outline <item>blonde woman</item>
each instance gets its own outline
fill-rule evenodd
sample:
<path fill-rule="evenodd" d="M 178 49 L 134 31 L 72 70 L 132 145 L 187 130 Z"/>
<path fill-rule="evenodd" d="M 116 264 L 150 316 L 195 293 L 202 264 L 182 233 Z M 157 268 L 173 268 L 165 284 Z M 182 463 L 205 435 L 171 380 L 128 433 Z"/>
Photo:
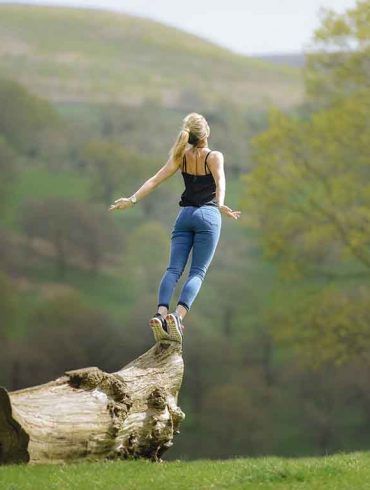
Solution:
<path fill-rule="evenodd" d="M 224 204 L 225 190 L 224 157 L 222 153 L 208 148 L 210 129 L 206 119 L 199 113 L 190 113 L 183 120 L 183 126 L 170 152 L 168 161 L 155 175 L 150 178 L 129 198 L 118 198 L 108 210 L 125 209 L 132 207 L 180 169 L 184 180 L 185 188 L 179 203 L 180 209 L 172 230 L 169 264 L 160 282 L 158 294 L 158 311 L 149 321 L 156 341 L 171 340 L 182 342 L 183 336 L 183 319 L 191 307 L 199 291 L 218 244 L 221 228 L 221 214 L 236 220 L 240 217 L 241 211 L 234 211 Z M 191 250 L 192 258 L 189 274 L 180 294 L 175 311 L 169 314 L 169 305 L 176 285 L 184 270 Z"/>

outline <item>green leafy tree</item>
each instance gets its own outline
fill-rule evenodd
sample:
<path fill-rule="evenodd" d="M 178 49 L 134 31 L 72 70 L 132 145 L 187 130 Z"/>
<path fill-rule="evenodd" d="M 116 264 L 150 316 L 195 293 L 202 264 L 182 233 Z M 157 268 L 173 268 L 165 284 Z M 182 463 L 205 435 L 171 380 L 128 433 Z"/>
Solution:
<path fill-rule="evenodd" d="M 24 386 L 44 382 L 59 376 L 65 371 L 83 366 L 95 365 L 107 371 L 113 371 L 119 368 L 121 361 L 122 338 L 116 324 L 108 314 L 87 305 L 78 291 L 72 290 L 61 293 L 54 293 L 36 303 L 35 307 L 28 319 L 27 334 L 22 343 L 20 365 L 19 383 Z"/>
<path fill-rule="evenodd" d="M 79 201 L 52 197 L 44 200 L 30 200 L 23 204 L 19 212 L 19 219 L 24 232 L 31 238 L 40 238 L 46 240 L 52 244 L 54 248 L 57 271 L 59 277 L 63 279 L 68 265 L 72 264 L 83 266 L 84 260 L 88 263 L 92 271 L 96 272 L 104 259 L 110 254 L 116 253 L 121 249 L 122 237 L 114 220 L 107 212 L 103 212 L 99 206 L 83 203 Z"/>
<path fill-rule="evenodd" d="M 122 195 L 124 189 L 128 190 L 133 187 L 133 183 L 138 181 L 142 174 L 143 160 L 134 152 L 130 151 L 113 141 L 101 138 L 89 141 L 83 150 L 81 156 L 81 160 L 84 164 L 91 178 L 91 198 L 103 201 L 106 205 L 112 202 L 115 193 Z"/>
<path fill-rule="evenodd" d="M 309 64 L 311 80 L 316 65 L 316 81 L 323 79 L 334 92 L 327 91 L 325 103 L 303 120 L 274 109 L 270 111 L 270 127 L 252 141 L 254 167 L 244 178 L 245 188 L 245 222 L 259 230 L 265 258 L 276 260 L 282 277 L 291 280 L 302 280 L 296 299 L 297 305 L 286 300 L 279 313 L 280 322 L 272 315 L 272 325 L 278 324 L 287 332 L 294 323 L 296 344 L 302 346 L 318 360 L 347 360 L 357 354 L 362 343 L 355 339 L 363 336 L 363 320 L 370 312 L 366 303 L 353 300 L 370 293 L 365 281 L 370 275 L 370 197 L 369 176 L 370 132 L 369 128 L 370 92 L 366 90 L 364 78 L 353 74 L 357 82 L 348 85 L 348 71 L 352 70 L 352 59 L 356 58 L 358 69 L 366 67 L 368 57 L 363 35 L 367 39 L 368 29 L 352 29 L 352 35 L 357 35 L 358 50 L 346 60 L 347 70 L 340 70 L 335 63 L 328 72 L 323 73 L 320 65 Z M 351 11 L 340 20 L 327 18 L 316 36 L 337 41 L 339 26 L 348 18 L 357 19 L 360 25 L 365 14 L 363 1 L 355 11 Z M 303 287 L 303 280 L 321 281 L 312 294 Z M 310 307 L 299 314 L 295 306 L 304 306 L 307 293 L 314 298 Z M 347 303 L 352 305 L 350 314 L 343 308 L 339 317 L 335 312 L 335 305 Z M 323 302 L 332 306 L 324 316 L 321 309 Z M 326 288 L 325 281 L 333 281 L 338 288 Z M 318 316 L 323 320 L 316 329 Z M 362 286 L 368 291 L 360 294 Z M 328 335 L 323 334 L 326 325 Z M 363 342 L 363 351 L 368 343 Z"/>
<path fill-rule="evenodd" d="M 7 200 L 12 190 L 12 187 L 16 179 L 18 172 L 16 165 L 16 154 L 3 137 L 0 134 L 0 173 L 1 177 L 0 182 L 0 214 L 6 208 Z"/>
<path fill-rule="evenodd" d="M 15 286 L 9 277 L 4 272 L 0 271 L 0 316 L 1 320 L 0 325 L 0 338 L 4 340 L 5 337 L 12 335 L 16 320 L 17 316 L 17 290 Z"/>
<path fill-rule="evenodd" d="M 369 87 L 370 73 L 369 69 L 370 47 L 370 0 L 357 1 L 356 7 L 348 10 L 343 14 L 339 14 L 330 9 L 323 9 L 321 26 L 314 32 L 312 50 L 305 53 L 307 65 L 304 71 L 305 84 L 308 95 L 319 104 L 328 105 L 338 98 L 347 97 L 361 89 Z"/>
<path fill-rule="evenodd" d="M 156 222 L 149 222 L 137 227 L 129 236 L 127 240 L 124 261 L 124 266 L 127 276 L 138 294 L 143 291 L 154 294 L 156 293 L 162 276 L 166 268 L 168 259 L 169 245 L 168 233 L 164 226 Z"/>
<path fill-rule="evenodd" d="M 49 102 L 28 92 L 24 87 L 13 81 L 1 79 L 0 82 L 0 133 L 7 141 L 12 146 L 21 153 L 25 153 L 30 156 L 37 154 L 40 143 L 38 140 L 38 133 L 47 128 L 57 127 L 62 123 L 56 111 Z"/>
<path fill-rule="evenodd" d="M 14 340 L 16 336 L 15 331 L 18 319 L 18 309 L 19 305 L 18 300 L 18 290 L 14 283 L 8 275 L 1 271 L 0 272 L 0 384 L 7 384 L 16 374 L 16 359 L 14 359 L 13 355 L 16 351 L 14 344 Z"/>
<path fill-rule="evenodd" d="M 336 273 L 338 265 L 349 261 L 352 271 L 367 271 L 370 266 L 369 234 L 370 230 L 370 190 L 367 182 L 370 174 L 367 163 L 370 147 L 368 136 L 368 115 L 370 108 L 370 98 L 365 92 L 340 101 L 329 109 L 314 113 L 308 121 L 297 121 L 277 110 L 271 113 L 270 128 L 253 140 L 255 168 L 244 179 L 246 186 L 245 204 L 248 209 L 245 217 L 249 225 L 260 227 L 263 231 L 261 238 L 266 257 L 279 259 L 282 271 L 294 277 L 310 270 Z"/>

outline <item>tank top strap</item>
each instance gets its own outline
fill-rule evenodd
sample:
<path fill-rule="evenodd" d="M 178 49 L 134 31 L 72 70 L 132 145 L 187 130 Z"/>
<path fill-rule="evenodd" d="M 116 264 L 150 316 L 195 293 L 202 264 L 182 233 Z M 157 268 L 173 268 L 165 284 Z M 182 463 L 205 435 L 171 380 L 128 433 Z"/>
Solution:
<path fill-rule="evenodd" d="M 183 158 L 183 163 L 182 168 L 183 172 L 186 172 L 186 157 L 184 153 Z"/>
<path fill-rule="evenodd" d="M 211 172 L 207 164 L 207 160 L 209 155 L 212 151 L 211 149 L 206 156 L 205 160 L 204 164 L 205 162 L 205 169 L 204 167 L 205 173 L 206 175 L 207 173 L 207 167 L 209 171 L 208 173 L 212 173 Z"/>

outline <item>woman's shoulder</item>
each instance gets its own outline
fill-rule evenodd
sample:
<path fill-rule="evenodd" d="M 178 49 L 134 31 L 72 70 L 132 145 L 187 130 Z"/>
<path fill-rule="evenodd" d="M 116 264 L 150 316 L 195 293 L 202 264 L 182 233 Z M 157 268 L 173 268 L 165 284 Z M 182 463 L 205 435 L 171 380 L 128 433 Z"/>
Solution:
<path fill-rule="evenodd" d="M 209 154 L 210 152 L 210 158 L 211 156 L 215 157 L 218 157 L 223 156 L 223 153 L 220 151 L 214 149 L 210 149 Z"/>
<path fill-rule="evenodd" d="M 222 163 L 224 157 L 222 152 L 217 150 L 210 150 L 210 153 L 209 151 L 207 162 L 212 162 L 216 163 L 218 162 Z"/>

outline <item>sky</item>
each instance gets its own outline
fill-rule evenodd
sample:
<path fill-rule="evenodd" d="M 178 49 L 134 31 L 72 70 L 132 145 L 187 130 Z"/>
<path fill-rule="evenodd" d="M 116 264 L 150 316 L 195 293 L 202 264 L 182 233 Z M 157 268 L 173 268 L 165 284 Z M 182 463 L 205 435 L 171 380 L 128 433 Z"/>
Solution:
<path fill-rule="evenodd" d="M 232 50 L 249 56 L 276 53 L 293 53 L 300 52 L 308 47 L 314 30 L 320 23 L 320 8 L 330 8 L 339 13 L 356 6 L 356 0 L 186 0 L 180 1 L 170 0 L 24 0 L 11 2 L 0 0 L 0 3 L 11 3 L 60 5 L 78 7 L 92 7 L 113 10 L 154 19 L 168 25 L 174 26 L 202 37 Z"/>

